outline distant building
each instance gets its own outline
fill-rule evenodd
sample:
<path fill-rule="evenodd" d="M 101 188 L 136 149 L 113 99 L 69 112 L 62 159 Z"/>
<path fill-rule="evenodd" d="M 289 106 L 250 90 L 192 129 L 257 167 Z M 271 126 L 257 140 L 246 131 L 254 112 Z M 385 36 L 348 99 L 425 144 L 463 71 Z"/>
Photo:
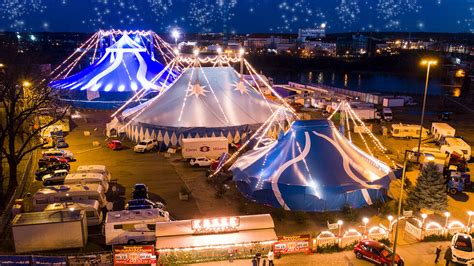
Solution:
<path fill-rule="evenodd" d="M 308 28 L 306 29 L 299 29 L 298 34 L 298 38 L 300 41 L 304 41 L 307 39 L 320 39 L 326 37 L 325 28 Z"/>
<path fill-rule="evenodd" d="M 258 51 L 264 49 L 273 49 L 279 51 L 285 51 L 296 48 L 297 44 L 296 39 L 296 35 L 288 34 L 277 35 L 261 34 L 250 34 L 246 36 L 246 40 L 244 41 L 244 45 L 248 50 L 253 51 Z"/>
<path fill-rule="evenodd" d="M 359 33 L 351 35 L 337 38 L 336 45 L 336 52 L 338 56 L 359 56 L 367 54 L 369 39 L 368 37 Z"/>

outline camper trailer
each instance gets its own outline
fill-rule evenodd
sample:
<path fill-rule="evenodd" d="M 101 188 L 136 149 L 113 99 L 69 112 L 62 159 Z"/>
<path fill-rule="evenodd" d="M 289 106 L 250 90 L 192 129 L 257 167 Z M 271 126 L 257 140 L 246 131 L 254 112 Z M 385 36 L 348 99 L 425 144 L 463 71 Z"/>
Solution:
<path fill-rule="evenodd" d="M 72 173 L 74 174 L 69 174 L 65 177 L 64 181 L 64 185 L 83 184 L 81 185 L 90 184 L 96 184 L 101 185 L 104 189 L 105 192 L 107 192 L 109 188 L 109 183 L 107 179 L 107 177 L 102 174 L 98 173 Z"/>
<path fill-rule="evenodd" d="M 419 138 L 420 136 L 420 126 L 418 125 L 404 124 L 392 124 L 392 126 L 391 133 L 393 137 L 402 138 Z M 426 138 L 428 135 L 427 129 L 423 128 L 422 137 L 422 139 Z"/>
<path fill-rule="evenodd" d="M 440 151 L 444 153 L 448 153 L 450 154 L 454 152 L 458 153 L 463 156 L 468 162 L 471 158 L 471 148 L 463 139 L 459 138 L 449 138 L 449 137 L 445 139 L 445 144 L 441 146 Z"/>
<path fill-rule="evenodd" d="M 142 210 L 135 210 L 131 211 L 127 210 L 120 211 L 108 212 L 104 226 L 105 241 L 107 245 L 124 244 L 133 244 L 147 242 L 155 242 L 155 228 L 156 222 L 165 222 L 170 221 L 169 213 L 160 209 L 144 209 Z"/>
<path fill-rule="evenodd" d="M 440 141 L 443 140 L 448 137 L 454 137 L 455 135 L 455 129 L 448 124 L 446 123 L 435 123 L 437 122 L 433 123 L 432 122 L 431 133 L 436 141 Z"/>
<path fill-rule="evenodd" d="M 111 175 L 105 165 L 82 165 L 77 168 L 76 173 L 96 173 L 104 175 L 109 183 L 111 180 Z"/>
<path fill-rule="evenodd" d="M 101 185 L 95 184 L 89 184 L 85 185 L 77 184 L 75 185 L 71 185 L 51 186 L 40 189 L 36 192 L 33 196 L 32 204 L 35 211 L 41 211 L 45 209 L 49 204 L 56 203 L 64 203 L 69 202 L 84 203 L 90 200 L 98 200 L 100 208 L 108 207 L 106 209 L 112 209 L 111 203 L 107 202 L 104 189 Z"/>
<path fill-rule="evenodd" d="M 99 206 L 99 202 L 95 200 L 86 200 L 81 203 L 68 202 L 64 203 L 53 203 L 48 205 L 44 210 L 44 212 L 66 211 L 83 210 L 85 211 L 87 220 L 87 226 L 93 226 L 101 224 L 103 220 L 103 215 L 102 211 Z"/>
<path fill-rule="evenodd" d="M 16 215 L 11 224 L 13 239 L 16 253 L 56 250 L 76 248 L 82 248 L 87 244 L 88 236 L 86 213 L 84 210 L 63 210 L 60 211 L 24 213 Z"/>

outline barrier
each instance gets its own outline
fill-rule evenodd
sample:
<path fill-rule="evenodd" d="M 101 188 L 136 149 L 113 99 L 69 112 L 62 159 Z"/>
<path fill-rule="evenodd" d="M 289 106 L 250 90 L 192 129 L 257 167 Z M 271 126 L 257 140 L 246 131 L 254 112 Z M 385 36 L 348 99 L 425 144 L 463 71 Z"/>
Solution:
<path fill-rule="evenodd" d="M 322 231 L 316 238 L 316 245 L 317 247 L 324 246 L 329 246 L 334 245 L 338 243 L 338 237 L 335 236 L 332 232 L 328 231 Z"/>
<path fill-rule="evenodd" d="M 414 238 L 418 240 L 422 240 L 422 228 L 419 227 L 409 222 L 411 221 L 406 221 L 405 226 L 405 232 L 409 234 L 414 237 Z"/>

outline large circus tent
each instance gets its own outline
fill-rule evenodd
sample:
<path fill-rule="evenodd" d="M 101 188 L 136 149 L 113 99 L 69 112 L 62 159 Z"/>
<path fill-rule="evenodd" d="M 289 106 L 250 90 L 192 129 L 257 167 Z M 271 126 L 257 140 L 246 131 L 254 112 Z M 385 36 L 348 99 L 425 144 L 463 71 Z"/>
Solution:
<path fill-rule="evenodd" d="M 233 174 L 233 178 L 242 194 L 249 199 L 259 203 L 294 211 L 314 211 L 319 212 L 340 210 L 347 205 L 353 208 L 358 208 L 373 204 L 385 198 L 393 173 L 389 166 L 364 152 L 354 145 L 339 132 L 330 120 L 317 120 L 295 121 L 287 132 L 271 144 L 251 150 L 241 156 L 230 168 Z"/>
<path fill-rule="evenodd" d="M 140 91 L 144 89 L 147 93 L 141 97 L 137 103 L 143 102 L 157 95 L 162 88 L 172 83 L 177 76 L 178 72 L 164 65 L 155 59 L 155 37 L 151 32 L 121 32 L 117 34 L 109 33 L 107 35 L 103 33 L 88 43 L 89 49 L 83 48 L 84 52 L 71 62 L 70 66 L 60 66 L 54 79 L 49 86 L 60 91 L 62 99 L 76 106 L 81 107 L 104 109 L 118 108 Z M 95 44 L 92 58 L 101 57 L 89 66 L 73 74 L 74 65 L 78 63 L 88 50 L 92 51 Z"/>
<path fill-rule="evenodd" d="M 237 143 L 248 138 L 250 134 L 258 128 L 277 111 L 281 109 L 281 105 L 267 99 L 261 90 L 257 89 L 244 80 L 242 76 L 230 66 L 203 67 L 194 65 L 186 69 L 169 88 L 159 95 L 145 103 L 122 112 L 121 117 L 124 124 L 124 129 L 128 137 L 135 141 L 150 137 L 155 138 L 166 146 L 179 146 L 182 138 L 210 137 L 221 136 L 227 137 L 230 142 Z"/>

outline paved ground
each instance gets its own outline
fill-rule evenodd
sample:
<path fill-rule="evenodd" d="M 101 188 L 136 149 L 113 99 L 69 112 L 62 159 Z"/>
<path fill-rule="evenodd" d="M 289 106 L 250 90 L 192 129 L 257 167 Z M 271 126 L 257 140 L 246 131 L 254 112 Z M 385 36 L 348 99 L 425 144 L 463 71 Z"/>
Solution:
<path fill-rule="evenodd" d="M 288 255 L 274 261 L 274 265 L 299 265 L 303 266 L 310 265 L 353 266 L 374 265 L 368 261 L 356 259 L 352 251 L 346 251 L 344 252 L 325 254 L 299 255 Z M 419 243 L 412 245 L 404 245 L 397 248 L 397 253 L 400 254 L 405 261 L 405 265 L 409 266 L 416 265 L 422 266 L 443 265 L 445 261 L 441 259 L 444 255 L 444 251 L 448 244 L 448 242 L 432 242 L 430 243 Z M 252 265 L 251 260 L 240 260 L 232 262 L 232 264 L 227 261 L 193 264 L 197 266 L 213 266 L 228 265 L 243 266 Z M 434 263 L 436 246 L 441 244 L 443 248 L 440 262 L 437 264 Z"/>

